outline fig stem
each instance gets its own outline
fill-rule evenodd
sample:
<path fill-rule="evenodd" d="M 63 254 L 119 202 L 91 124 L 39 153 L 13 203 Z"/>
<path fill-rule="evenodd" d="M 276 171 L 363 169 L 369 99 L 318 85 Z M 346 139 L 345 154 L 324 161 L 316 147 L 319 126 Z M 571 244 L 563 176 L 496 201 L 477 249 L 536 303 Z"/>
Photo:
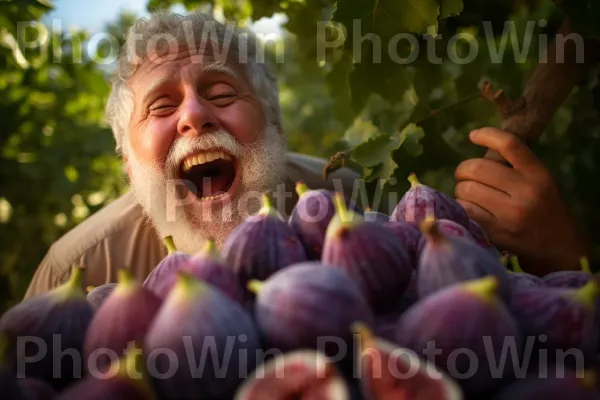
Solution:
<path fill-rule="evenodd" d="M 262 289 L 264 285 L 264 283 L 262 281 L 253 279 L 248 282 L 247 285 L 248 290 L 249 290 L 255 294 L 258 294 Z"/>
<path fill-rule="evenodd" d="M 334 197 L 334 201 L 336 210 L 342 222 L 347 222 L 351 221 L 351 216 L 346 206 L 345 199 L 343 194 L 339 192 L 337 192 Z"/>
<path fill-rule="evenodd" d="M 300 197 L 310 190 L 306 184 L 302 181 L 298 181 L 296 184 L 295 189 L 298 196 Z"/>
<path fill-rule="evenodd" d="M 212 237 L 208 237 L 205 241 L 205 242 L 202 248 L 202 253 L 209 256 L 214 257 L 218 255 L 218 253 L 215 239 Z"/>
<path fill-rule="evenodd" d="M 522 269 L 518 260 L 518 257 L 514 255 L 513 254 L 510 258 L 511 265 L 513 269 L 514 272 L 519 273 L 524 273 L 523 269 Z"/>
<path fill-rule="evenodd" d="M 589 260 L 587 257 L 584 256 L 580 258 L 580 263 L 582 272 L 592 275 Z"/>
<path fill-rule="evenodd" d="M 263 193 L 261 196 L 262 201 L 262 205 L 257 215 L 272 216 L 277 216 L 277 213 L 273 205 L 270 195 L 267 193 Z"/>
<path fill-rule="evenodd" d="M 582 379 L 583 381 L 583 386 L 590 389 L 595 388 L 598 381 L 598 377 L 597 373 L 593 370 L 589 369 L 585 369 L 583 375 Z"/>
<path fill-rule="evenodd" d="M 434 242 L 439 242 L 444 241 L 445 237 L 441 231 L 439 230 L 439 226 L 436 218 L 434 217 L 432 218 L 427 218 L 421 222 L 420 227 L 421 232 L 425 235 L 428 240 Z"/>
<path fill-rule="evenodd" d="M 132 284 L 134 280 L 131 274 L 128 270 L 124 268 L 120 268 L 117 272 L 117 275 L 118 283 L 122 285 L 127 285 Z"/>
<path fill-rule="evenodd" d="M 352 324 L 351 329 L 354 332 L 359 335 L 359 344 L 361 353 L 366 349 L 374 347 L 375 337 L 373 332 L 365 323 L 361 322 L 356 322 Z"/>
<path fill-rule="evenodd" d="M 467 291 L 481 297 L 482 299 L 490 301 L 495 300 L 496 295 L 498 288 L 498 278 L 493 275 L 490 275 L 463 283 L 463 288 Z"/>
<path fill-rule="evenodd" d="M 411 187 L 414 188 L 420 185 L 422 185 L 421 184 L 417 177 L 415 173 L 411 173 L 408 177 L 408 181 L 411 183 Z"/>
<path fill-rule="evenodd" d="M 88 293 L 94 290 L 95 288 L 95 286 L 89 285 L 91 286 L 87 286 L 86 291 Z"/>
<path fill-rule="evenodd" d="M 580 288 L 575 290 L 574 296 L 576 300 L 590 309 L 594 310 L 595 304 L 595 300 L 599 293 L 599 289 L 598 285 L 594 279 L 588 281 L 585 285 Z"/>
<path fill-rule="evenodd" d="M 164 237 L 164 243 L 168 250 L 168 253 L 171 254 L 177 251 L 173 238 L 171 235 Z"/>
<path fill-rule="evenodd" d="M 187 272 L 179 271 L 177 273 L 176 286 L 174 291 L 188 297 L 189 294 L 196 295 L 200 295 L 208 288 L 206 284 L 201 280 L 196 278 L 191 274 Z"/>
<path fill-rule="evenodd" d="M 78 265 L 74 265 L 69 280 L 63 284 L 55 288 L 52 292 L 56 296 L 59 301 L 63 301 L 68 299 L 81 298 L 85 298 L 86 294 L 82 288 L 83 278 L 84 272 L 82 267 Z"/>
<path fill-rule="evenodd" d="M 129 380 L 141 390 L 151 396 L 148 398 L 153 398 L 151 389 L 146 379 L 146 373 L 142 356 L 143 352 L 141 345 L 136 342 L 133 347 L 129 348 L 126 353 L 125 356 L 115 361 L 111 366 L 108 372 L 108 376 L 118 376 Z"/>

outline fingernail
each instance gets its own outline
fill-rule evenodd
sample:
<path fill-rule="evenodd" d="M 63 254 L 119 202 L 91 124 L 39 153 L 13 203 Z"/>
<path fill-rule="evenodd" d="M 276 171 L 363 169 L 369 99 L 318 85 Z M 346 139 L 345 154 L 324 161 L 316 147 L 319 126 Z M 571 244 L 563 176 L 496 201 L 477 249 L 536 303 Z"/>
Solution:
<path fill-rule="evenodd" d="M 478 131 L 479 130 L 472 130 L 469 135 L 470 139 L 473 139 L 476 135 Z"/>

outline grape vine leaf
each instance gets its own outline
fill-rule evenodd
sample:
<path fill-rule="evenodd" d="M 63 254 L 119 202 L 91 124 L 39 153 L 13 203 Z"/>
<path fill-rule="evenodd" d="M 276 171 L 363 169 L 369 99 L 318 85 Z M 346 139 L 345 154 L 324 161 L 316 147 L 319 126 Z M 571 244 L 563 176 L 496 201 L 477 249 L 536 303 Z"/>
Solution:
<path fill-rule="evenodd" d="M 364 178 L 367 183 L 376 180 L 381 180 L 385 183 L 393 176 L 398 165 L 394 160 L 394 154 L 401 146 L 406 145 L 406 149 L 409 155 L 418 156 L 422 151 L 419 141 L 424 135 L 423 129 L 414 124 L 409 124 L 399 133 L 393 135 L 389 135 L 382 133 L 374 135 L 354 148 L 352 152 L 352 160 L 361 165 L 365 170 Z"/>
<path fill-rule="evenodd" d="M 462 11 L 464 6 L 463 0 L 441 0 L 440 18 L 446 18 L 459 15 Z"/>
<path fill-rule="evenodd" d="M 431 27 L 435 33 L 438 27 L 438 17 L 440 9 L 440 5 L 437 0 L 338 0 L 335 4 L 335 8 L 331 20 L 344 25 L 347 30 L 346 46 L 351 49 L 355 43 L 359 41 L 369 33 L 374 33 L 384 44 L 395 35 L 402 33 L 409 33 L 424 34 L 430 32 Z M 359 32 L 355 32 L 354 28 L 358 28 Z"/>

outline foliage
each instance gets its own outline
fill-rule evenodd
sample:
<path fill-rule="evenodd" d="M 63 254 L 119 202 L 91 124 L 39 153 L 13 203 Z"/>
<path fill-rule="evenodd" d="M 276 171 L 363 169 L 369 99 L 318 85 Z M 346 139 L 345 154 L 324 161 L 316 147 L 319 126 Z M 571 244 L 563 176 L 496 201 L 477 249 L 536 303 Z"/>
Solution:
<path fill-rule="evenodd" d="M 148 10 L 159 10 L 179 4 L 190 10 L 198 7 L 243 25 L 281 12 L 287 18 L 281 61 L 275 64 L 280 77 L 281 97 L 285 123 L 292 149 L 324 157 L 345 151 L 348 163 L 363 172 L 372 193 L 380 184 L 391 196 L 408 189 L 407 175 L 414 171 L 423 182 L 452 194 L 454 169 L 463 159 L 481 156 L 485 151 L 467 142 L 468 131 L 480 126 L 499 126 L 502 119 L 494 105 L 480 97 L 480 85 L 485 79 L 514 99 L 520 96 L 545 44 L 543 38 L 556 32 L 565 15 L 569 15 L 576 30 L 598 37 L 594 14 L 585 7 L 596 7 L 595 2 L 536 0 L 284 0 L 149 0 Z M 0 13 L 4 47 L 0 47 L 1 156 L 0 161 L 0 237 L 2 241 L 0 293 L 10 293 L 5 302 L 20 298 L 34 270 L 53 240 L 122 192 L 124 185 L 118 160 L 114 157 L 112 137 L 101 116 L 108 91 L 104 69 L 84 56 L 81 62 L 71 62 L 78 55 L 68 53 L 68 44 L 30 48 L 18 46 L 16 21 L 37 21 L 49 8 L 47 0 L 12 1 Z M 555 115 L 535 149 L 554 174 L 571 207 L 594 243 L 600 243 L 600 233 L 593 229 L 600 224 L 600 215 L 594 211 L 600 199 L 595 183 L 600 169 L 600 126 L 599 122 L 600 90 L 597 77 L 592 74 L 577 87 Z M 125 16 L 108 30 L 120 38 L 133 17 Z M 84 40 L 87 33 L 79 32 L 77 36 Z M 62 60 L 56 60 L 62 46 Z M 600 246 L 593 255 L 600 257 Z"/>

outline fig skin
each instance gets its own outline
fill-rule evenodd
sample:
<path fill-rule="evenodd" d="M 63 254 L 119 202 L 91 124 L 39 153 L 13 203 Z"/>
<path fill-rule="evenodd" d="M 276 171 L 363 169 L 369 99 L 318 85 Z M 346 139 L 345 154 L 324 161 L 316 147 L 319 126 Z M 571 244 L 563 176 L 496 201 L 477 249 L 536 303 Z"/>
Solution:
<path fill-rule="evenodd" d="M 90 287 L 88 290 L 87 299 L 93 307 L 96 311 L 102 304 L 110 295 L 114 289 L 118 284 L 114 282 L 110 282 L 94 288 Z"/>
<path fill-rule="evenodd" d="M 191 257 L 192 256 L 177 249 L 171 235 L 164 238 L 164 243 L 168 251 L 168 253 L 157 265 L 146 278 L 143 285 L 160 298 L 164 298 L 163 294 L 169 290 L 164 287 L 169 285 L 170 281 L 169 277 L 176 276 L 177 272 L 188 262 Z"/>
<path fill-rule="evenodd" d="M 524 272 L 521 267 L 516 256 L 511 256 L 510 259 L 513 269 L 512 271 L 508 271 L 508 276 L 511 288 L 511 291 L 517 291 L 523 289 L 533 288 L 538 287 L 545 287 L 547 286 L 541 278 L 531 274 Z"/>
<path fill-rule="evenodd" d="M 289 226 L 287 221 L 280 215 L 272 205 L 268 195 L 263 193 L 263 206 L 256 214 L 248 217 L 231 232 L 223 244 L 221 251 L 226 263 L 235 271 L 242 285 L 246 285 L 249 280 L 253 279 L 264 280 L 277 271 L 288 266 L 298 262 L 306 261 L 308 257 L 303 245 L 295 231 Z"/>
<path fill-rule="evenodd" d="M 597 388 L 597 373 L 584 370 L 582 376 L 573 370 L 566 369 L 564 374 L 556 375 L 543 376 L 536 374 L 530 374 L 523 379 L 519 379 L 509 385 L 501 390 L 492 397 L 492 400 L 532 400 L 536 399 L 551 400 L 564 400 L 568 399 L 587 400 L 600 400 L 600 393 Z"/>
<path fill-rule="evenodd" d="M 565 271 L 556 271 L 546 275 L 541 278 L 547 286 L 559 288 L 581 288 L 591 280 L 596 278 L 592 273 L 589 266 L 589 260 L 585 257 L 581 257 L 581 270 L 577 271 L 573 271 L 569 270 Z"/>
<path fill-rule="evenodd" d="M 325 189 L 310 189 L 302 182 L 297 182 L 296 187 L 296 191 L 299 197 L 297 202 L 289 216 L 288 221 L 289 226 L 296 232 L 306 250 L 308 260 L 320 261 L 328 225 L 335 214 L 335 209 L 334 200 L 335 192 Z M 346 204 L 349 209 L 358 214 L 365 214 L 354 202 L 346 199 Z"/>
<path fill-rule="evenodd" d="M 340 351 L 352 352 L 353 334 L 351 327 L 354 322 L 361 321 L 370 326 L 374 326 L 374 316 L 359 288 L 344 270 L 313 261 L 296 264 L 280 271 L 264 282 L 250 281 L 251 290 L 257 292 L 255 317 L 262 335 L 268 345 L 284 352 L 302 349 L 315 349 L 334 359 Z M 346 349 L 340 349 L 337 343 L 320 343 L 318 338 L 333 337 L 338 338 L 346 345 Z"/>
<path fill-rule="evenodd" d="M 394 342 L 415 352 L 433 362 L 457 381 L 466 395 L 475 397 L 490 392 L 514 377 L 513 363 L 519 363 L 523 350 L 523 339 L 517 322 L 510 313 L 498 294 L 499 284 L 497 277 L 490 276 L 449 286 L 421 300 L 403 314 L 398 323 Z M 515 347 L 518 360 L 514 360 L 512 350 L 507 352 L 504 367 L 499 376 L 491 369 L 504 353 L 503 348 L 508 340 L 510 345 Z M 475 369 L 471 363 L 476 361 L 462 354 L 453 360 L 456 351 L 461 351 L 466 349 L 474 354 L 477 364 Z M 432 342 L 435 346 L 436 353 L 427 350 Z M 489 358 L 490 354 L 494 356 L 493 360 Z"/>
<path fill-rule="evenodd" d="M 558 350 L 567 351 L 576 349 L 581 351 L 586 358 L 594 356 L 598 339 L 598 329 L 595 311 L 599 290 L 598 286 L 594 281 L 590 281 L 587 285 L 579 289 L 551 288 L 534 288 L 524 289 L 514 292 L 509 303 L 509 308 L 520 326 L 525 337 L 535 337 L 535 348 L 548 350 L 548 358 L 552 360 L 552 356 Z M 544 340 L 539 340 L 540 335 L 545 335 Z"/>
<path fill-rule="evenodd" d="M 499 293 L 503 299 L 508 299 L 510 292 L 510 284 L 507 270 L 500 260 L 472 241 L 445 235 L 439 229 L 438 220 L 434 218 L 423 221 L 421 228 L 427 241 L 421 253 L 417 269 L 417 288 L 419 296 L 422 299 L 447 286 L 466 281 L 480 278 L 490 275 L 496 276 L 499 281 Z"/>
<path fill-rule="evenodd" d="M 0 320 L 0 335 L 4 335 L 8 342 L 6 358 L 6 367 L 14 373 L 18 373 L 23 367 L 24 377 L 40 379 L 50 383 L 55 391 L 59 391 L 83 376 L 84 363 L 82 359 L 85 336 L 95 311 L 88 301 L 82 287 L 84 273 L 82 268 L 74 267 L 68 281 L 48 292 L 22 301 L 4 313 Z M 38 361 L 26 361 L 25 357 L 32 358 L 42 356 Z M 55 378 L 58 360 L 61 374 Z M 70 355 L 60 356 L 67 351 L 75 356 L 76 363 Z M 26 338 L 22 344 L 19 338 Z M 77 361 L 81 361 L 80 369 Z"/>
<path fill-rule="evenodd" d="M 178 280 L 156 316 L 145 339 L 144 354 L 148 356 L 155 353 L 154 360 L 146 359 L 154 369 L 162 374 L 174 365 L 167 353 L 176 355 L 177 367 L 167 380 L 155 375 L 151 377 L 154 387 L 161 398 L 172 399 L 226 399 L 231 398 L 244 377 L 255 368 L 261 343 L 256 323 L 240 304 L 232 300 L 211 285 L 195 278 L 190 273 L 180 272 Z"/>
<path fill-rule="evenodd" d="M 437 229 L 444 235 L 448 237 L 454 237 L 459 238 L 477 243 L 473 237 L 465 227 L 453 221 L 445 219 L 435 219 L 431 215 L 426 218 L 426 220 L 437 220 Z M 428 242 L 428 238 L 426 236 L 422 235 L 420 240 L 418 246 L 417 254 L 421 254 L 425 246 Z"/>
<path fill-rule="evenodd" d="M 55 400 L 104 400 L 108 399 L 113 400 L 158 400 L 154 393 L 148 378 L 148 372 L 142 363 L 143 357 L 140 348 L 136 345 L 128 351 L 126 355 L 112 362 L 109 369 L 105 372 L 95 373 L 86 377 L 70 386 L 58 394 Z"/>
<path fill-rule="evenodd" d="M 419 242 L 423 236 L 419 228 L 413 224 L 402 221 L 390 221 L 384 224 L 384 226 L 390 229 L 392 233 L 409 252 L 411 259 L 411 265 L 416 268 L 420 252 L 419 251 Z"/>
<path fill-rule="evenodd" d="M 421 358 L 412 350 L 400 347 L 392 342 L 377 336 L 367 327 L 357 322 L 353 327 L 359 339 L 359 352 L 356 362 L 359 369 L 359 377 L 364 400 L 397 399 L 443 400 L 460 400 L 464 398 L 463 392 L 457 382 L 436 366 Z M 418 367 L 418 373 L 413 369 Z"/>
<path fill-rule="evenodd" d="M 202 249 L 189 258 L 187 262 L 183 264 L 179 270 L 190 274 L 196 278 L 211 284 L 233 300 L 242 304 L 246 301 L 247 294 L 234 271 L 227 265 L 216 247 L 216 241 L 212 238 L 208 238 L 205 242 Z M 163 283 L 157 287 L 155 293 L 162 301 L 166 298 L 177 280 L 177 274 L 170 274 L 164 278 Z"/>
<path fill-rule="evenodd" d="M 258 366 L 256 370 L 240 385 L 233 400 L 287 400 L 292 398 L 332 400 L 350 400 L 350 393 L 342 375 L 333 362 L 320 352 L 313 350 L 299 350 L 280 354 Z"/>
<path fill-rule="evenodd" d="M 96 371 L 102 371 L 114 361 L 105 351 L 111 350 L 117 358 L 123 356 L 131 343 L 142 343 L 147 332 L 162 304 L 161 300 L 148 289 L 134 279 L 128 271 L 123 269 L 118 271 L 118 285 L 111 295 L 96 312 L 87 331 L 84 344 L 85 363 Z M 97 351 L 103 352 L 93 359 L 90 358 Z"/>
<path fill-rule="evenodd" d="M 390 216 L 386 214 L 375 211 L 370 210 L 366 210 L 363 215 L 366 222 L 373 222 L 381 224 L 385 224 L 389 222 L 390 222 Z"/>
<path fill-rule="evenodd" d="M 500 251 L 493 245 L 483 227 L 477 222 L 469 218 L 469 223 L 468 230 L 471 235 L 476 242 L 481 246 L 491 252 L 494 256 L 500 257 L 501 255 Z"/>
<path fill-rule="evenodd" d="M 403 221 L 414 224 L 418 226 L 425 220 L 428 215 L 432 215 L 439 219 L 446 219 L 451 220 L 469 229 L 469 218 L 463 207 L 454 199 L 442 192 L 434 189 L 419 182 L 415 174 L 410 174 L 408 179 L 411 184 L 411 188 L 405 193 L 395 208 L 390 218 L 391 221 Z"/>
<path fill-rule="evenodd" d="M 342 195 L 336 194 L 336 214 L 328 227 L 321 262 L 342 269 L 357 283 L 371 307 L 376 311 L 388 309 L 395 300 L 399 300 L 408 289 L 413 269 L 410 254 L 406 247 L 391 234 L 388 228 L 378 223 L 365 221 L 363 217 L 353 213 L 345 208 Z"/>

